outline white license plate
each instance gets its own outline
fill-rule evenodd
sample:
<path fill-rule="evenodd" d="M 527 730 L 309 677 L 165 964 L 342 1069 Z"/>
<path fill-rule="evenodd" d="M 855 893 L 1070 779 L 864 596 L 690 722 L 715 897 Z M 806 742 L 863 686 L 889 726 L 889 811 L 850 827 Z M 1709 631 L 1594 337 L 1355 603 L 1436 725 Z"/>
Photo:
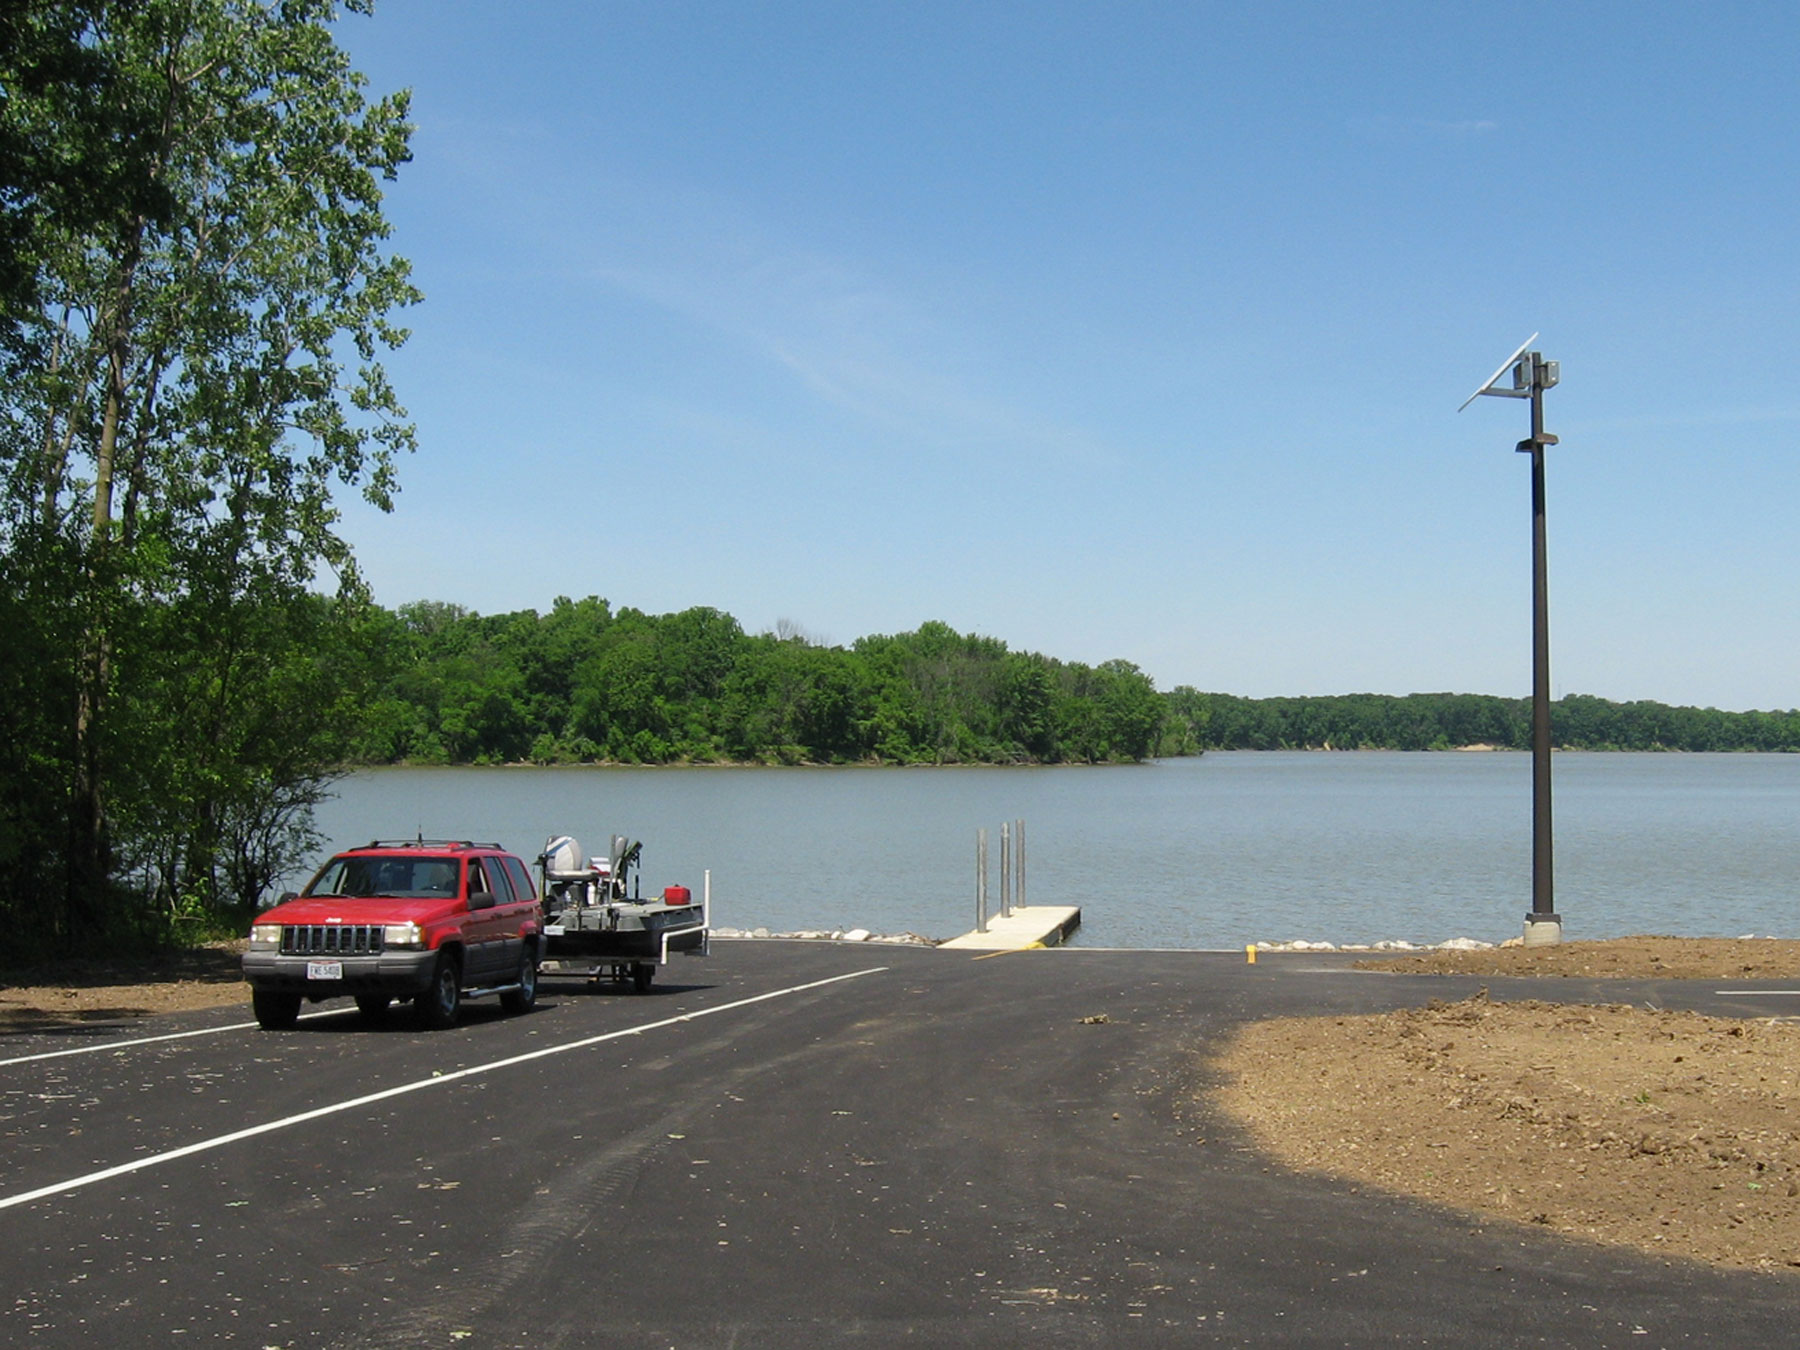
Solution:
<path fill-rule="evenodd" d="M 342 961 L 308 961 L 307 966 L 307 980 L 333 981 L 341 980 L 343 976 Z"/>

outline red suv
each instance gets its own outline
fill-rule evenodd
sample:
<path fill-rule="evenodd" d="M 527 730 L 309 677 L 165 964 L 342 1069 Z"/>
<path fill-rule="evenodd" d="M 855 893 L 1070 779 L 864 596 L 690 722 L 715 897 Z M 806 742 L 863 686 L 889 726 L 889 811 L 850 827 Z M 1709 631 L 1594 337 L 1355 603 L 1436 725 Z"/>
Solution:
<path fill-rule="evenodd" d="M 543 943 L 541 903 L 523 861 L 494 843 L 414 840 L 380 841 L 333 856 L 297 896 L 291 893 L 254 920 L 243 965 L 258 1023 L 267 1030 L 293 1027 L 302 1001 L 352 994 L 365 1017 L 381 1017 L 394 999 L 411 1000 L 423 1024 L 439 1029 L 456 1023 L 462 998 L 496 995 L 510 1012 L 526 1012 L 534 1005 Z"/>

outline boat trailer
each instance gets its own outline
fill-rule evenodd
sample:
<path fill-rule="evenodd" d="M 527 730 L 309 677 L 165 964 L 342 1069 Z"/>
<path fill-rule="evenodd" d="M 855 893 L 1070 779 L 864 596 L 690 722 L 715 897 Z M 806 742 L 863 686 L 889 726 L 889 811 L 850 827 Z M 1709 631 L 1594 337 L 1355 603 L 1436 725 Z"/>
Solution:
<path fill-rule="evenodd" d="M 710 872 L 706 873 L 701 896 L 696 899 L 686 886 L 666 886 L 661 895 L 645 900 L 641 894 L 641 843 L 614 834 L 608 855 L 587 857 L 573 836 L 552 836 L 537 859 L 545 914 L 545 948 L 540 976 L 581 976 L 592 985 L 604 979 L 628 985 L 638 993 L 649 991 L 658 968 L 668 964 L 671 954 L 709 955 Z"/>

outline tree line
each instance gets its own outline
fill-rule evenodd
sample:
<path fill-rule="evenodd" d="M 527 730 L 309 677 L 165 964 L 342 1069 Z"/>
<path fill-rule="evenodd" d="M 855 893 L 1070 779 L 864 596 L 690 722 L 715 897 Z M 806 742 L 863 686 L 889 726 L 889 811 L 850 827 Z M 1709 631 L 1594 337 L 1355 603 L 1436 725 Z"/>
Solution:
<path fill-rule="evenodd" d="M 483 616 L 441 601 L 410 604 L 374 619 L 364 638 L 390 670 L 370 704 L 351 753 L 365 764 L 751 763 L 1042 764 L 1121 762 L 1222 750 L 1530 748 L 1530 699 L 1465 694 L 1353 695 L 1256 699 L 1179 687 L 1159 694 L 1149 676 L 1125 660 L 1092 666 L 1010 649 L 1005 642 L 929 622 L 910 632 L 860 638 L 846 647 L 819 644 L 794 631 L 749 635 L 731 615 L 706 607 L 655 616 L 593 598 L 557 599 L 550 610 Z M 1552 704 L 1554 744 L 1577 750 L 1789 751 L 1800 749 L 1800 712 L 1733 712 L 1574 695 Z"/>
<path fill-rule="evenodd" d="M 929 621 L 910 633 L 862 637 L 847 647 L 819 644 L 797 633 L 748 634 L 732 616 L 707 607 L 654 616 L 592 596 L 576 601 L 559 597 L 544 615 L 531 610 L 485 617 L 451 604 L 427 602 L 405 605 L 383 619 L 380 642 L 393 673 L 371 703 L 356 754 L 365 763 L 748 762 L 774 764 L 863 762 L 905 764 L 1113 762 L 1144 759 L 1158 751 L 1165 711 L 1150 677 L 1123 660 L 1092 666 L 1009 649 L 1006 643 Z"/>
<path fill-rule="evenodd" d="M 1200 694 L 1183 686 L 1163 696 L 1170 716 L 1162 737 L 1163 753 L 1175 753 L 1178 745 L 1223 750 L 1339 749 L 1443 750 L 1482 745 L 1527 751 L 1531 744 L 1531 699 L 1462 694 L 1355 695 L 1253 699 L 1222 694 Z M 1728 712 L 1714 708 L 1678 707 L 1647 701 L 1617 702 L 1589 695 L 1568 695 L 1551 703 L 1552 742 L 1560 749 L 1596 751 L 1743 751 L 1788 752 L 1800 750 L 1800 710 Z"/>

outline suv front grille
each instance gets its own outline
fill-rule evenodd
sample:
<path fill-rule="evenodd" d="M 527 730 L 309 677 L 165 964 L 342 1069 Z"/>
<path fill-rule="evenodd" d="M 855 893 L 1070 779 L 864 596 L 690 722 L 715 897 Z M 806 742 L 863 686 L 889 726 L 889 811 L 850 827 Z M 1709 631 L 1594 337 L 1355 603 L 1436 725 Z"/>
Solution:
<path fill-rule="evenodd" d="M 383 950 L 383 927 L 376 924 L 325 924 L 321 925 L 285 925 L 282 931 L 281 952 L 285 954 L 306 955 L 354 955 L 377 954 Z"/>

